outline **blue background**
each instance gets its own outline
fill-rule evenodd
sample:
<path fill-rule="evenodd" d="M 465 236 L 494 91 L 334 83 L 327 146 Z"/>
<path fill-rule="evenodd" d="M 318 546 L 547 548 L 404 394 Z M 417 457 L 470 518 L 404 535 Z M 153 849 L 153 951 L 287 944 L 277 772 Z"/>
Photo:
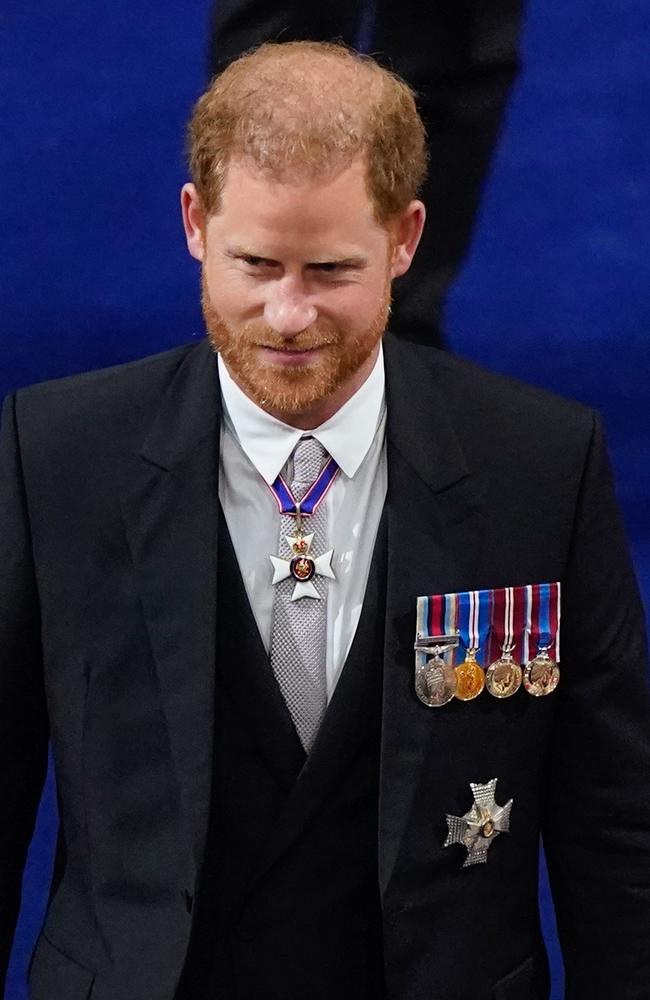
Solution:
<path fill-rule="evenodd" d="M 36 4 L 4 0 L 0 21 L 0 178 L 3 186 L 0 201 L 0 396 L 19 385 L 140 357 L 202 335 L 196 264 L 186 254 L 178 210 L 178 191 L 184 179 L 184 122 L 206 79 L 209 4 L 192 0 L 176 5 L 135 0 L 96 4 L 72 0 Z M 446 323 L 451 347 L 485 364 L 596 406 L 604 413 L 624 512 L 647 608 L 650 588 L 648 348 L 650 215 L 646 204 L 649 155 L 650 40 L 645 0 L 532 0 L 522 45 L 524 69 L 515 91 L 484 198 L 471 253 L 450 297 Z M 48 782 L 24 884 L 24 901 L 6 996 L 12 1000 L 25 998 L 24 971 L 42 916 L 56 824 L 53 788 Z M 554 997 L 561 997 L 561 973 L 546 885 L 542 879 L 542 903 L 555 972 Z"/>

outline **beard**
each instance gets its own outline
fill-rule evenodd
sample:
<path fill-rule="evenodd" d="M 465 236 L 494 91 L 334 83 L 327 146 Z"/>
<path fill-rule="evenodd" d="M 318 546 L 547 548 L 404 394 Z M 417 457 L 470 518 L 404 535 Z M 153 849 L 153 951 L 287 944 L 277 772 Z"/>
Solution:
<path fill-rule="evenodd" d="M 372 353 L 384 333 L 390 313 L 391 283 L 388 271 L 382 296 L 375 316 L 369 326 L 359 332 L 352 332 L 328 320 L 318 320 L 288 341 L 261 320 L 248 322 L 236 330 L 228 325 L 210 301 L 205 272 L 202 272 L 202 310 L 209 339 L 214 349 L 220 353 L 231 375 L 246 394 L 258 405 L 269 412 L 294 416 L 304 413 L 333 394 L 352 379 Z M 283 351 L 318 350 L 318 357 L 301 365 L 278 365 L 262 360 L 257 349 L 262 347 Z"/>

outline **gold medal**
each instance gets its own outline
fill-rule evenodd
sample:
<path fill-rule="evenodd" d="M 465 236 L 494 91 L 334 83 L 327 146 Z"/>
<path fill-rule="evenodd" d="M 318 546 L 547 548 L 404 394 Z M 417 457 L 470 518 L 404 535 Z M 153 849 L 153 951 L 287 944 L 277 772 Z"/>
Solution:
<path fill-rule="evenodd" d="M 514 661 L 512 654 L 515 645 L 503 645 L 502 650 L 502 656 L 488 667 L 486 678 L 486 686 L 489 693 L 496 698 L 501 699 L 510 697 L 518 691 L 522 682 L 522 667 Z"/>
<path fill-rule="evenodd" d="M 558 664 L 548 656 L 548 646 L 541 646 L 537 655 L 526 666 L 523 679 L 525 690 L 533 696 L 538 697 L 545 696 L 552 693 L 558 685 L 560 677 L 560 672 Z"/>
<path fill-rule="evenodd" d="M 476 659 L 478 648 L 468 648 L 465 661 L 455 668 L 455 672 L 457 684 L 455 697 L 462 701 L 472 700 L 481 694 L 485 685 L 485 673 Z"/>

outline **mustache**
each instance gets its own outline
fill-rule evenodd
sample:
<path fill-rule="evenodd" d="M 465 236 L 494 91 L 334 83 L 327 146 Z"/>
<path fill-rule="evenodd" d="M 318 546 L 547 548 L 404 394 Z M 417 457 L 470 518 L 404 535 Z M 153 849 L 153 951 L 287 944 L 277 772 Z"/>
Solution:
<path fill-rule="evenodd" d="M 252 346 L 270 349 L 280 352 L 286 352 L 307 351 L 336 345 L 341 341 L 338 332 L 331 329 L 324 329 L 316 324 L 289 338 L 278 335 L 276 331 L 269 328 L 244 328 L 237 339 Z"/>

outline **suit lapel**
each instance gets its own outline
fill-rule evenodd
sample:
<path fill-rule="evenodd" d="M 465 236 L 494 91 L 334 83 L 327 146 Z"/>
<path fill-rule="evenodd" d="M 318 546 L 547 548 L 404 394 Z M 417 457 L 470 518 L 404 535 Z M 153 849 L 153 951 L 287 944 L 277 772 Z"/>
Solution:
<path fill-rule="evenodd" d="M 442 750 L 451 713 L 429 709 L 420 703 L 414 692 L 414 653 L 416 597 L 424 595 L 472 588 L 480 554 L 484 509 L 454 429 L 449 422 L 428 353 L 386 338 L 386 362 L 388 486 L 388 568 L 380 789 L 379 878 L 382 891 L 386 889 L 396 861 L 427 746 L 434 752 L 437 744 Z"/>
<path fill-rule="evenodd" d="M 219 596 L 219 613 L 229 626 L 219 630 L 217 659 L 219 672 L 241 717 L 245 720 L 251 735 L 281 784 L 288 790 L 293 786 L 307 758 L 274 674 L 250 605 L 223 512 L 220 507 L 218 584 Z"/>
<path fill-rule="evenodd" d="M 216 547 L 220 402 L 215 357 L 206 341 L 188 352 L 168 385 L 155 420 L 133 464 L 129 488 L 122 498 L 122 509 L 158 677 L 183 814 L 190 821 L 186 832 L 195 867 L 201 858 L 209 808 L 214 704 L 216 581 Z"/>

